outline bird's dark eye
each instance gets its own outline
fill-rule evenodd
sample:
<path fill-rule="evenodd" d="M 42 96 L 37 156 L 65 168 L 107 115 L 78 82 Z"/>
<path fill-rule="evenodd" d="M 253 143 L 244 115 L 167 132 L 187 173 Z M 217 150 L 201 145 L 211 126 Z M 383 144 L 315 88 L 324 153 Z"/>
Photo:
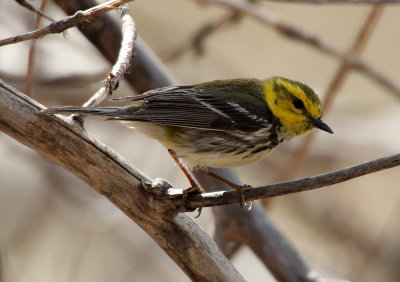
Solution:
<path fill-rule="evenodd" d="M 296 109 L 304 109 L 304 105 L 302 100 L 297 98 L 296 97 L 293 101 L 293 104 Z"/>

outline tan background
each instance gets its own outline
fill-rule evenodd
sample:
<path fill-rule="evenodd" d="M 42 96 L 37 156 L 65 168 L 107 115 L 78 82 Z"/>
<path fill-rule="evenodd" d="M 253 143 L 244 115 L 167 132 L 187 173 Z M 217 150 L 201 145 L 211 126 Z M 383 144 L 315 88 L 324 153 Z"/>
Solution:
<path fill-rule="evenodd" d="M 4 281 L 187 281 L 186 277 L 149 237 L 117 209 L 75 177 L 5 135 L 0 133 L 0 247 L 1 269 Z M 311 266 L 328 277 L 350 279 L 354 281 L 398 281 L 400 276 L 400 217 L 399 167 L 328 188 L 279 198 L 274 201 L 270 216 L 306 259 Z M 249 18 L 219 31 L 205 41 L 206 55 L 197 58 L 192 50 L 167 66 L 180 83 L 192 83 L 223 78 L 284 76 L 305 82 L 322 95 L 339 65 L 337 61 L 301 43 L 283 38 L 273 30 Z M 335 130 L 335 135 L 320 133 L 296 177 L 318 174 L 382 156 L 399 152 L 400 120 L 399 100 L 360 73 L 352 73 L 324 120 Z M 33 96 L 45 105 L 79 105 L 99 87 L 101 83 L 57 82 L 53 79 L 72 75 L 95 75 L 94 81 L 100 81 L 109 69 L 108 63 L 73 29 L 65 35 L 51 35 L 39 41 L 36 60 L 36 83 Z M 184 42 L 200 25 L 225 15 L 221 8 L 198 6 L 195 1 L 181 0 L 134 1 L 131 7 L 139 33 L 159 55 Z M 320 35 L 341 50 L 347 50 L 370 9 L 369 5 L 296 5 L 262 2 L 263 8 Z M 118 152 L 150 176 L 166 178 L 178 187 L 187 187 L 188 183 L 163 148 L 155 142 L 111 122 L 103 122 L 101 118 L 90 118 L 85 125 L 91 134 Z M 364 60 L 397 80 L 400 74 L 399 51 L 400 7 L 393 5 L 387 7 L 362 56 Z M 255 186 L 274 182 L 302 138 L 298 138 L 283 145 L 261 163 L 237 169 L 244 182 Z M 29 42 L 0 48 L 0 76 L 23 91 Z M 32 30 L 33 16 L 12 1 L 0 1 L 0 38 Z M 248 281 L 275 281 L 249 249 L 243 248 L 232 261 Z M 197 221 L 209 234 L 213 233 L 213 219 L 208 208 Z M 51 5 L 48 13 L 59 19 L 63 14 Z M 132 94 L 123 84 L 116 95 Z"/>

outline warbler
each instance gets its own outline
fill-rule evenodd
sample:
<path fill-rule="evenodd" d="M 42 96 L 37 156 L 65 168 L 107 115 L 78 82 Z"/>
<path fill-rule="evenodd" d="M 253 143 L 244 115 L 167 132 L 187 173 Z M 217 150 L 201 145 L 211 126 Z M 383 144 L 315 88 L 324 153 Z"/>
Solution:
<path fill-rule="evenodd" d="M 217 80 L 198 84 L 190 85 L 171 86 L 152 90 L 139 95 L 120 99 L 125 102 L 132 102 L 128 105 L 120 107 L 99 107 L 95 108 L 63 107 L 46 110 L 51 113 L 74 113 L 100 115 L 109 117 L 108 119 L 121 121 L 163 144 L 177 161 L 181 159 L 190 167 L 207 173 L 206 167 L 232 167 L 246 165 L 261 160 L 275 147 L 282 142 L 306 133 L 315 128 L 328 132 L 333 133 L 331 129 L 322 119 L 322 112 L 320 99 L 311 88 L 300 82 L 280 77 L 273 77 L 264 80 L 250 79 Z M 237 189 L 241 187 L 219 177 L 215 175 L 211 175 Z M 197 186 L 194 180 L 184 171 L 193 186 Z M 185 167 L 180 163 L 181 169 Z"/>

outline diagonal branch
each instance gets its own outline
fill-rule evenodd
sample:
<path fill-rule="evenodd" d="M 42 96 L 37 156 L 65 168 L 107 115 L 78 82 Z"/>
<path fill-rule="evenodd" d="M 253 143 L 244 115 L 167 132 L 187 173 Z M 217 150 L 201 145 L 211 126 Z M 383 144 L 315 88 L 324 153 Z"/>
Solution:
<path fill-rule="evenodd" d="M 7 38 L 0 40 L 0 46 L 12 44 L 28 40 L 41 38 L 49 34 L 60 33 L 64 31 L 69 28 L 74 27 L 86 21 L 88 21 L 99 15 L 103 14 L 117 7 L 134 0 L 111 0 L 84 11 L 78 11 L 72 16 L 67 17 L 63 19 L 52 23 L 40 29 L 30 32 L 25 33 L 20 35 Z"/>

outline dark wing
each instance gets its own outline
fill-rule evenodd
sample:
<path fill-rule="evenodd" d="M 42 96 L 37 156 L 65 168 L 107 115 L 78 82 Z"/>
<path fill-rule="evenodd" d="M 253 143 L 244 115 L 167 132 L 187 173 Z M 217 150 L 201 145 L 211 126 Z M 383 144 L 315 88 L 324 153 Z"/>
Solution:
<path fill-rule="evenodd" d="M 262 128 L 268 127 L 272 122 L 273 117 L 266 104 L 261 97 L 262 89 L 251 87 L 242 84 L 232 87 L 232 84 L 221 81 L 221 86 L 217 81 L 210 84 L 206 84 L 187 86 L 175 86 L 152 90 L 141 95 L 119 99 L 123 101 L 137 101 L 141 103 L 141 106 L 134 105 L 125 107 L 127 109 L 134 110 L 134 114 L 116 117 L 113 119 L 141 121 L 166 125 L 218 130 L 229 131 L 254 132 Z"/>

